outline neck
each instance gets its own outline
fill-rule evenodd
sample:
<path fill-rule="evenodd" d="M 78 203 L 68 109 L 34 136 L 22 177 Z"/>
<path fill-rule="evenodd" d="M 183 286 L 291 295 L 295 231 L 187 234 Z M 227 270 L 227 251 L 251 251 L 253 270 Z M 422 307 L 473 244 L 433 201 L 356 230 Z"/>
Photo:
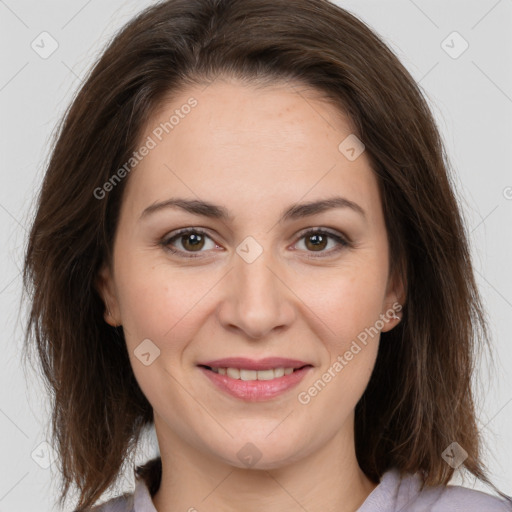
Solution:
<path fill-rule="evenodd" d="M 162 461 L 162 477 L 160 486 L 152 500 L 158 512 L 193 511 L 210 512 L 221 510 L 225 512 L 255 512 L 263 510 L 267 512 L 281 512 L 285 510 L 316 512 L 355 512 L 377 485 L 364 474 L 358 465 L 355 453 L 353 434 L 353 423 L 345 428 L 319 450 L 292 463 L 271 469 L 249 469 L 235 467 L 194 448 L 180 440 L 174 439 L 155 416 L 155 420 Z"/>

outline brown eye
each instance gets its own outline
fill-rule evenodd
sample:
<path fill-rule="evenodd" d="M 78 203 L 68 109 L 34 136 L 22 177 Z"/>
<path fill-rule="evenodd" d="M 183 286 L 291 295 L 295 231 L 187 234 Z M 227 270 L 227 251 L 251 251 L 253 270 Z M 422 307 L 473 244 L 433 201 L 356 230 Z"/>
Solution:
<path fill-rule="evenodd" d="M 318 253 L 318 255 L 314 254 L 309 254 L 308 257 L 316 258 L 321 257 L 326 257 L 336 253 L 351 245 L 343 236 L 320 229 L 315 229 L 302 233 L 299 244 L 303 239 L 306 253 Z M 330 241 L 333 242 L 332 246 L 327 250 Z"/>
<path fill-rule="evenodd" d="M 204 246 L 205 241 L 204 239 L 204 235 L 196 232 L 192 232 L 192 233 L 184 235 L 180 237 L 182 245 L 187 251 L 192 251 L 201 250 Z"/>
<path fill-rule="evenodd" d="M 196 255 L 192 255 L 191 253 L 196 253 L 200 256 L 209 249 L 212 249 L 218 247 L 208 234 L 200 229 L 184 229 L 173 235 L 167 237 L 160 242 L 162 246 L 170 251 L 174 254 L 184 255 L 184 257 L 195 257 Z M 208 247 L 208 243 L 211 245 Z"/>
<path fill-rule="evenodd" d="M 313 251 L 319 251 L 324 250 L 327 245 L 328 237 L 323 234 L 315 233 L 305 237 L 305 244 L 307 248 Z"/>

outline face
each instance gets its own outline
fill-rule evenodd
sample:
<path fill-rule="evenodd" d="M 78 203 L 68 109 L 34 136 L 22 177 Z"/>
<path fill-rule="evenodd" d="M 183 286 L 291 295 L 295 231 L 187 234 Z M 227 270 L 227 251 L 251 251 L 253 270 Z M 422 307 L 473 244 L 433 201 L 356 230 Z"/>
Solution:
<path fill-rule="evenodd" d="M 127 179 L 114 246 L 113 269 L 102 268 L 100 287 L 110 312 L 105 317 L 110 324 L 122 324 L 134 374 L 154 410 L 158 440 L 189 447 L 199 454 L 240 467 L 250 463 L 259 468 L 272 468 L 305 458 L 337 438 L 350 439 L 354 409 L 369 381 L 377 355 L 380 332 L 395 327 L 401 288 L 389 278 L 388 241 L 377 183 L 366 155 L 354 141 L 350 124 L 337 109 L 313 93 L 285 84 L 259 88 L 219 79 L 208 87 L 188 87 L 156 113 L 140 141 L 151 148 Z"/>

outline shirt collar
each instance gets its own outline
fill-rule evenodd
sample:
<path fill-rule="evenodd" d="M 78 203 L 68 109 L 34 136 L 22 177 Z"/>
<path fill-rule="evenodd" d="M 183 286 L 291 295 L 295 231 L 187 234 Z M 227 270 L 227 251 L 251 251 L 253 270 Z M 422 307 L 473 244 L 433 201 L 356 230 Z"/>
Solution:
<path fill-rule="evenodd" d="M 135 477 L 135 487 L 133 496 L 134 502 L 133 508 L 133 512 L 157 512 L 152 500 L 149 490 L 143 478 L 137 475 Z"/>

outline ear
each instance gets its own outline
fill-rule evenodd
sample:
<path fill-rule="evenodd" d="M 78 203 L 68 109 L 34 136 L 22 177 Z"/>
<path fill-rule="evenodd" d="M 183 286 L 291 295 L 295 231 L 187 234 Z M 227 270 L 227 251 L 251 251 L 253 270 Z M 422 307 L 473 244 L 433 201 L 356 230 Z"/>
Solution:
<path fill-rule="evenodd" d="M 116 327 L 121 325 L 121 320 L 118 302 L 115 290 L 114 282 L 111 270 L 108 265 L 103 264 L 98 273 L 95 284 L 98 291 L 103 300 L 105 306 L 104 315 L 105 321 L 110 325 Z"/>
<path fill-rule="evenodd" d="M 403 315 L 402 311 L 406 300 L 406 285 L 404 272 L 397 270 L 389 278 L 381 317 L 384 321 L 384 326 L 381 331 L 386 332 L 394 328 L 401 320 Z"/>

